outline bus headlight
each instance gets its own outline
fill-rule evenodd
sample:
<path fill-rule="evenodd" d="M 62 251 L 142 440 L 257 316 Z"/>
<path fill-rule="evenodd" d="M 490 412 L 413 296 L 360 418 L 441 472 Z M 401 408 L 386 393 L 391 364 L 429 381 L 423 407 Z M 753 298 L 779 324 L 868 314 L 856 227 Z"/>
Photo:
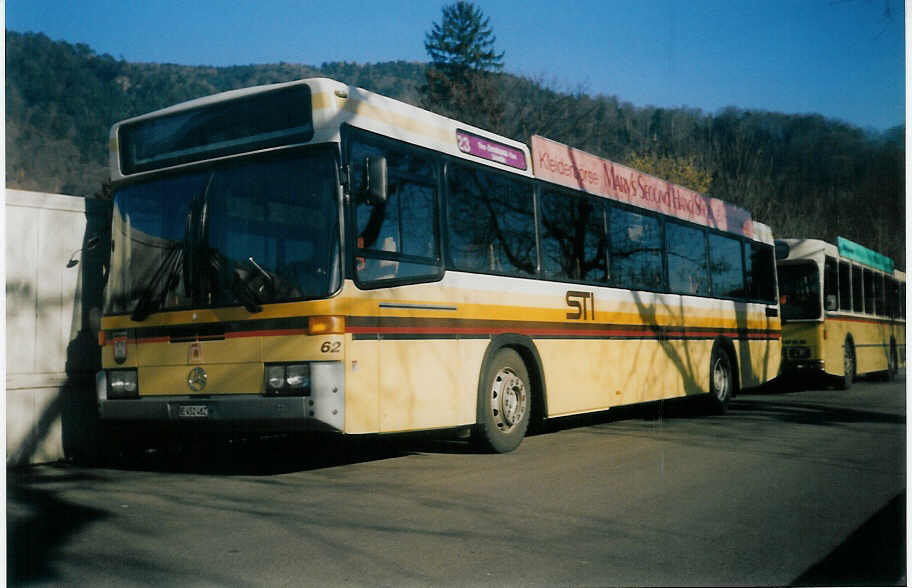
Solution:
<path fill-rule="evenodd" d="M 272 390 L 279 390 L 284 387 L 285 373 L 285 367 L 282 365 L 273 365 L 269 366 L 266 366 L 266 387 L 267 393 Z"/>
<path fill-rule="evenodd" d="M 138 384 L 137 371 L 133 368 L 128 370 L 109 370 L 107 374 L 107 395 L 108 399 L 138 398 L 138 390 Z"/>
<path fill-rule="evenodd" d="M 305 389 L 310 387 L 310 368 L 309 364 L 297 364 L 286 366 L 285 383 L 288 388 L 298 390 Z"/>
<path fill-rule="evenodd" d="M 265 390 L 267 395 L 301 395 L 306 396 L 310 394 L 310 365 L 306 363 L 297 363 L 293 364 L 273 364 L 265 366 Z"/>

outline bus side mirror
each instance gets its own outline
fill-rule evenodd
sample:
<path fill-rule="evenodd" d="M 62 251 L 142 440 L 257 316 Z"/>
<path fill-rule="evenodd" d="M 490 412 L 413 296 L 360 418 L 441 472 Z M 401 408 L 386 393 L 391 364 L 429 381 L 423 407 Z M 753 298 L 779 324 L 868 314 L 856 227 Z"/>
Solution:
<path fill-rule="evenodd" d="M 76 259 L 76 254 L 85 251 L 89 251 L 95 248 L 98 244 L 100 240 L 98 236 L 94 234 L 87 239 L 85 247 L 75 250 L 71 255 L 66 265 L 67 268 L 72 268 L 79 264 L 79 260 Z"/>
<path fill-rule="evenodd" d="M 774 243 L 774 249 L 775 259 L 778 260 L 786 259 L 790 252 L 790 246 L 785 242 L 777 239 Z"/>
<path fill-rule="evenodd" d="M 831 294 L 826 296 L 825 301 L 825 311 L 833 311 L 837 310 L 837 299 L 836 295 Z"/>
<path fill-rule="evenodd" d="M 363 187 L 360 196 L 361 200 L 372 205 L 377 205 L 385 203 L 387 199 L 388 176 L 387 175 L 387 160 L 383 157 L 365 157 L 363 163 L 364 176 Z"/>

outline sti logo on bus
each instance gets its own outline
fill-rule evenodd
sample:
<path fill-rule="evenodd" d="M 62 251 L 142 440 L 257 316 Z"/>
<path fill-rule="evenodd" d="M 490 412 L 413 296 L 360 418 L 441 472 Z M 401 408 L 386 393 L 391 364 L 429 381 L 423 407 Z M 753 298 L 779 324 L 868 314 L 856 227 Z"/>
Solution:
<path fill-rule="evenodd" d="M 566 318 L 576 320 L 595 320 L 594 296 L 594 292 L 574 291 L 567 291 L 565 297 L 566 302 L 568 306 L 577 310 L 566 313 Z"/>

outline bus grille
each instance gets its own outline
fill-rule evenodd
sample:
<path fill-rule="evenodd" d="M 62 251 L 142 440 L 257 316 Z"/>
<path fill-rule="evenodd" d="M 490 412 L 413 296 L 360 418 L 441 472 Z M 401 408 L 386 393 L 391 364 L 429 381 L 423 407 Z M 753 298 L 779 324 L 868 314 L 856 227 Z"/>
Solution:
<path fill-rule="evenodd" d="M 225 329 L 223 325 L 201 325 L 203 326 L 181 327 L 174 327 L 169 330 L 170 343 L 181 343 L 203 341 L 216 341 L 225 339 Z"/>

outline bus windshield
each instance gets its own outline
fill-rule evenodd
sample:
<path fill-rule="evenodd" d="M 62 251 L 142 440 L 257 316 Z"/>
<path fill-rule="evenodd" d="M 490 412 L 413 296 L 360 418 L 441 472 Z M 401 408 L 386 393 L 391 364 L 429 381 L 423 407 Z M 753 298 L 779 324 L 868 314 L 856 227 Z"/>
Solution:
<path fill-rule="evenodd" d="M 778 266 L 779 291 L 783 320 L 819 319 L 821 315 L 819 270 L 817 264 L 811 261 Z"/>
<path fill-rule="evenodd" d="M 326 297 L 341 287 L 339 219 L 334 158 L 328 151 L 310 152 L 297 151 L 280 155 L 230 161 L 123 187 L 116 192 L 113 211 L 111 264 L 106 293 L 106 313 L 131 313 L 134 320 L 141 320 L 158 310 L 242 305 L 254 313 L 265 303 Z"/>

